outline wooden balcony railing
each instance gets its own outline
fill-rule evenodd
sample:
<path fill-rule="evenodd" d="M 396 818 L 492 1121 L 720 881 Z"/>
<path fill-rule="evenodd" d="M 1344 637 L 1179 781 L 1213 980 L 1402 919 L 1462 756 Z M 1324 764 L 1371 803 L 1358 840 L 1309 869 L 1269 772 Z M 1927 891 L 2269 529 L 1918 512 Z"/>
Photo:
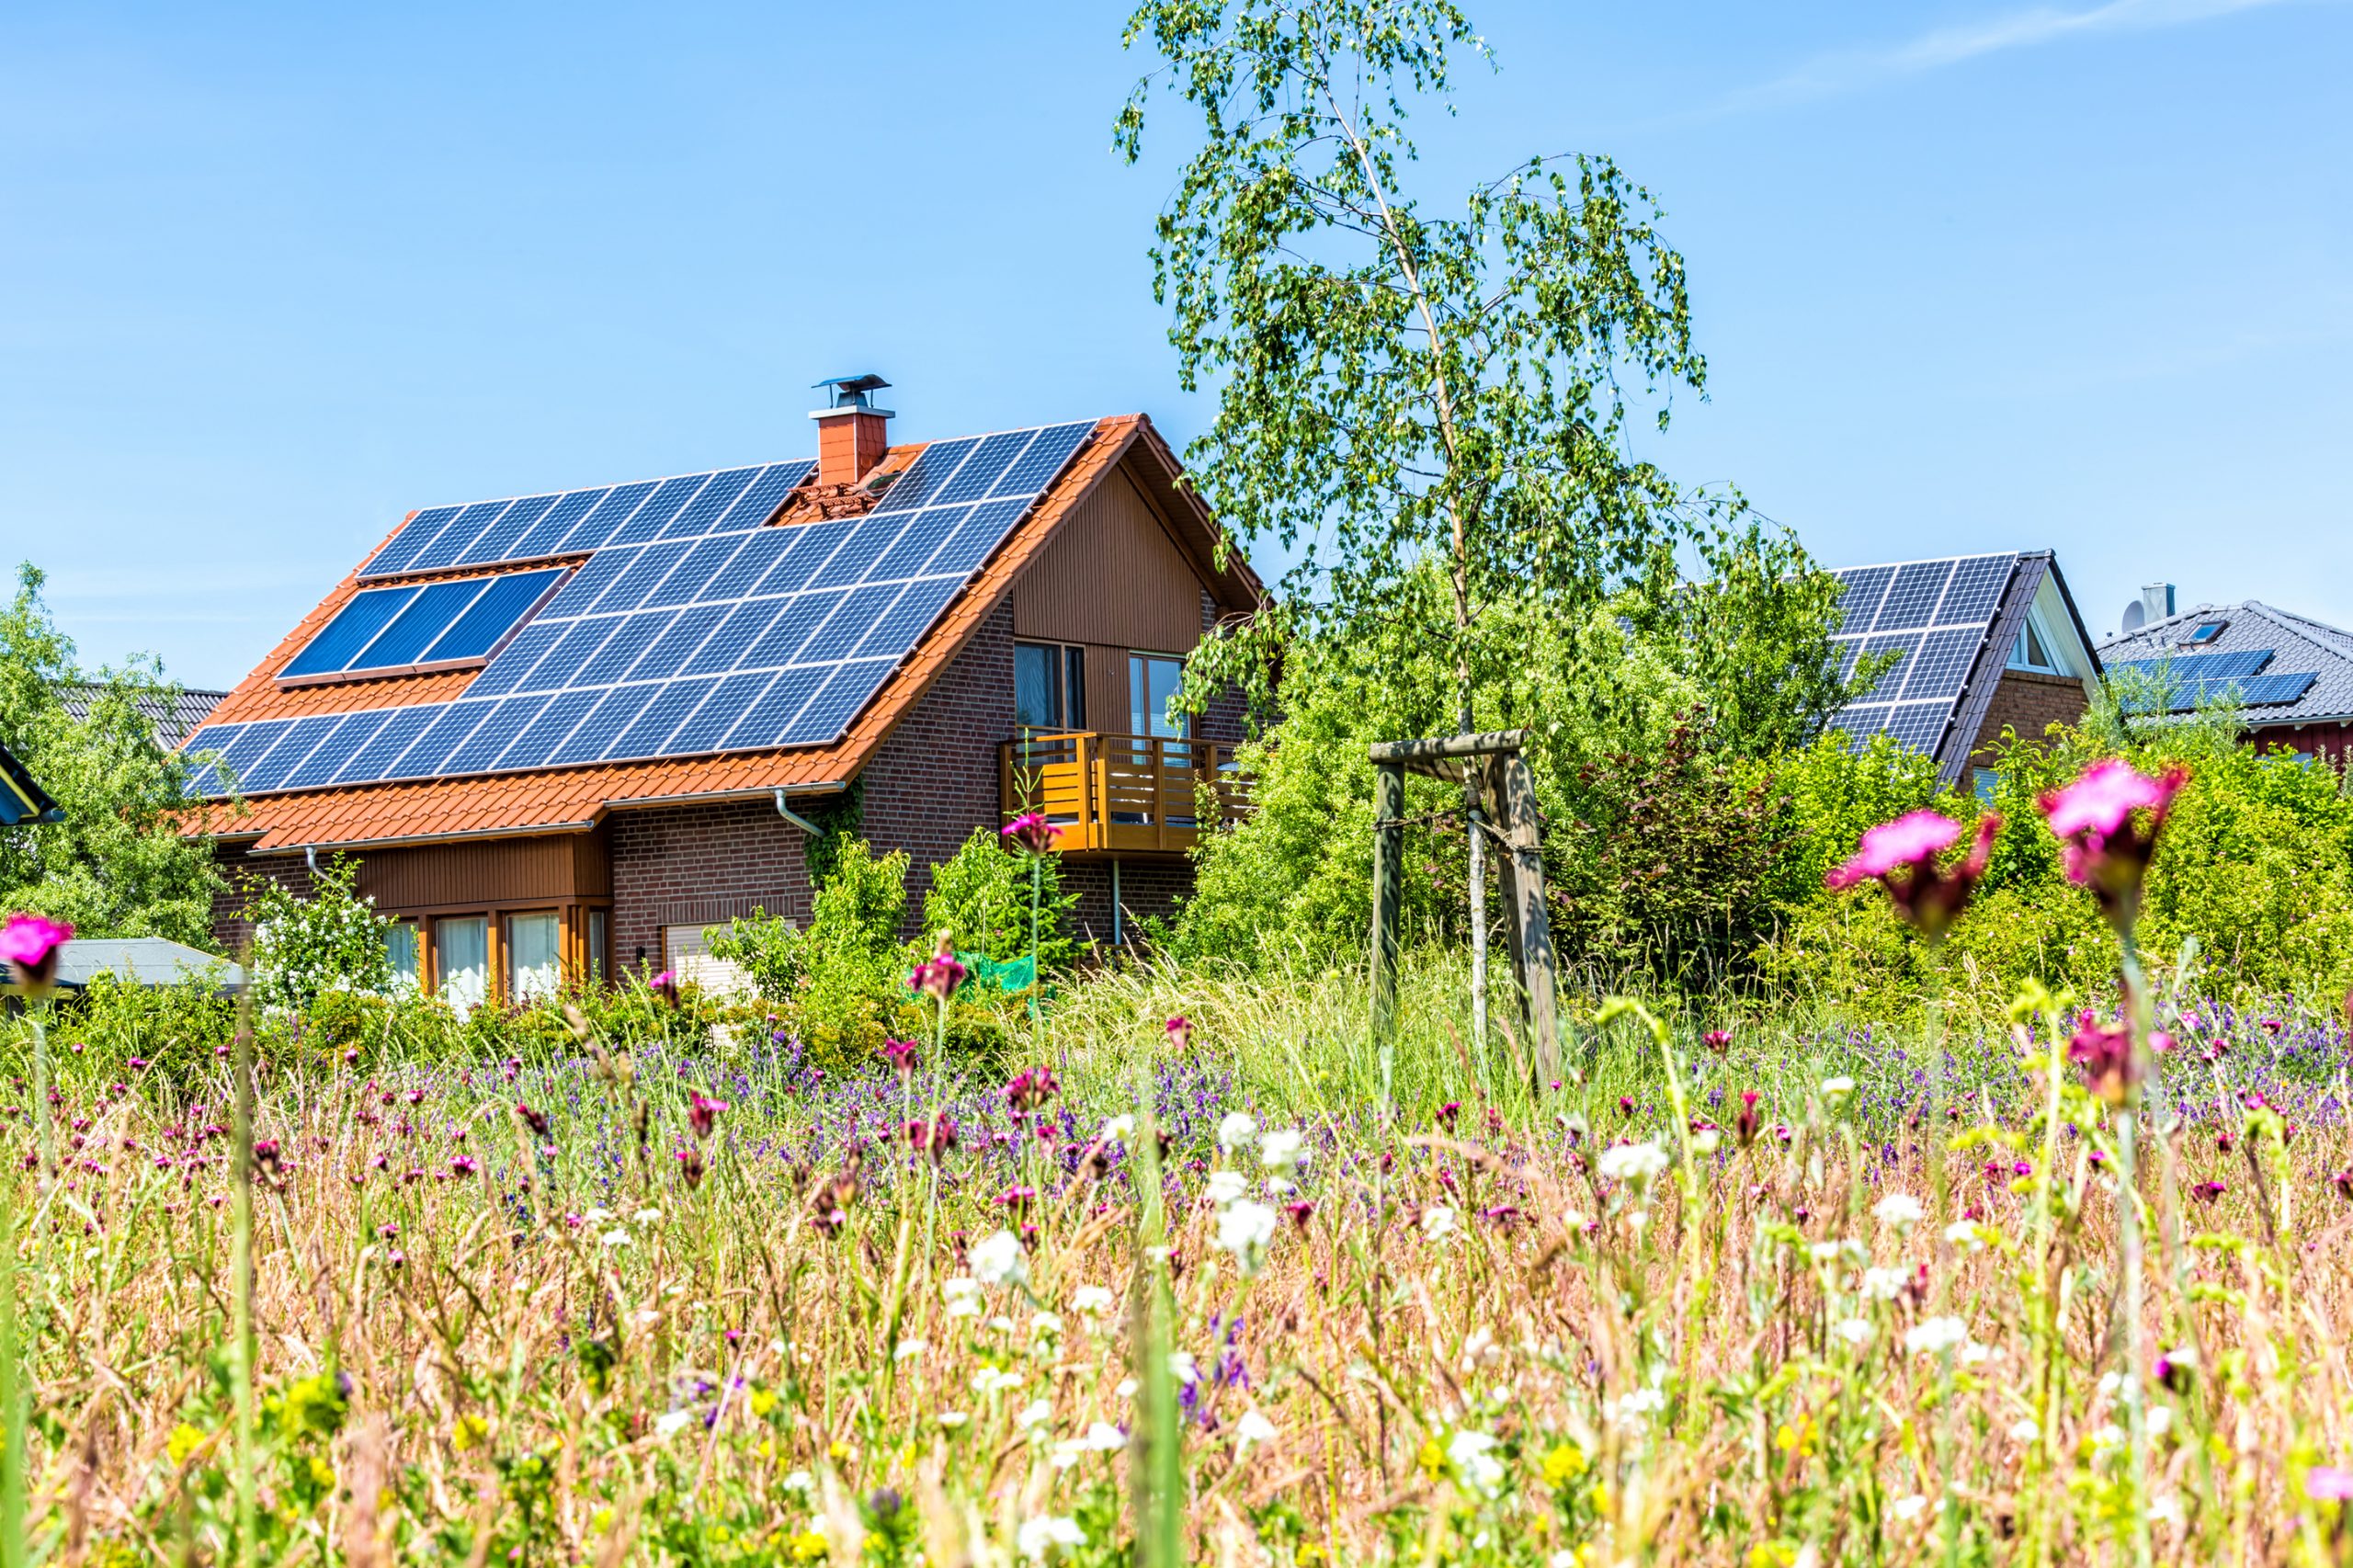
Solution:
<path fill-rule="evenodd" d="M 1082 732 L 1033 732 L 1000 746 L 1001 792 L 1006 813 L 1040 810 L 1058 832 L 1054 847 L 1064 853 L 1140 854 L 1181 852 L 1194 847 L 1203 829 L 1241 817 L 1248 809 L 1248 785 L 1236 769 L 1233 745 L 1212 742 Z"/>

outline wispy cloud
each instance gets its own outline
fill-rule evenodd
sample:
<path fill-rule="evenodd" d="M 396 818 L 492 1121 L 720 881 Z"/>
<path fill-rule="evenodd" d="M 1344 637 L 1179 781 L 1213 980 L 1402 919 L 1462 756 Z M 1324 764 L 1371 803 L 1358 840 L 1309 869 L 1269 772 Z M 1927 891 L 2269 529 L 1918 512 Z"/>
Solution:
<path fill-rule="evenodd" d="M 1839 51 L 1823 54 L 1778 78 L 1732 94 L 1719 108 L 1722 113 L 1827 97 L 1928 73 L 1991 54 L 2032 48 L 2071 38 L 2156 30 L 2282 4 L 2290 0 L 2109 0 L 2104 4 L 2076 11 L 2038 6 L 1974 22 L 1936 28 L 1893 46 Z"/>

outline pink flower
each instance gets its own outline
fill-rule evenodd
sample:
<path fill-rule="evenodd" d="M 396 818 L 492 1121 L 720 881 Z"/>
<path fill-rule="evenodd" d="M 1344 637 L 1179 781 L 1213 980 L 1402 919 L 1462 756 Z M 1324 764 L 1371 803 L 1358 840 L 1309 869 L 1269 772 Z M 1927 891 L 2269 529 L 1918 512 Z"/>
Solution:
<path fill-rule="evenodd" d="M 917 965 L 908 982 L 913 990 L 945 1002 L 963 982 L 968 971 L 952 955 L 949 933 L 942 931 L 933 958 Z"/>
<path fill-rule="evenodd" d="M 917 1048 L 915 1042 L 892 1039 L 885 1040 L 880 1051 L 902 1077 L 909 1076 L 915 1071 L 918 1059 Z"/>
<path fill-rule="evenodd" d="M 2133 1087 L 2145 1077 L 2146 1068 L 2134 1053 L 2130 1031 L 2126 1028 L 2103 1028 L 2093 1023 L 2087 1011 L 2070 1042 L 2069 1056 L 2084 1072 L 2087 1088 L 2113 1106 L 2124 1104 Z M 2152 1053 L 2162 1054 L 2172 1048 L 2171 1039 L 2160 1032 L 2151 1036 Z"/>
<path fill-rule="evenodd" d="M 679 999 L 679 982 L 676 971 L 665 969 L 654 976 L 649 983 L 649 988 L 657 995 L 672 1006 L 677 1006 Z"/>
<path fill-rule="evenodd" d="M 690 1094 L 688 1115 L 690 1128 L 697 1138 L 707 1138 L 713 1130 L 717 1114 L 730 1108 L 728 1102 L 709 1098 L 697 1092 Z"/>
<path fill-rule="evenodd" d="M 2120 758 L 2107 758 L 2094 764 L 2070 786 L 2040 796 L 2040 802 L 2053 833 L 2063 843 L 2066 873 L 2071 881 L 2091 889 L 2112 926 L 2128 931 L 2137 919 L 2146 869 L 2153 856 L 2156 838 L 2173 801 L 2189 778 L 2186 769 L 2177 765 L 2159 778 L 2149 778 Z"/>
<path fill-rule="evenodd" d="M 940 1114 L 929 1119 L 918 1119 L 907 1121 L 904 1128 L 904 1134 L 911 1149 L 930 1153 L 936 1162 L 957 1145 L 958 1126 L 948 1115 Z"/>
<path fill-rule="evenodd" d="M 0 927 L 0 960 L 11 967 L 20 986 L 29 994 L 45 994 L 53 985 L 58 949 L 74 935 L 71 925 L 55 923 L 39 915 L 20 913 L 11 916 L 5 927 Z"/>
<path fill-rule="evenodd" d="M 1168 1018 L 1165 1026 L 1165 1031 L 1171 1046 L 1180 1051 L 1188 1050 L 1194 1028 L 1188 1018 L 1181 1015 Z"/>
<path fill-rule="evenodd" d="M 1041 1108 L 1059 1092 L 1059 1085 L 1051 1067 L 1040 1066 L 1022 1070 L 1007 1083 L 1003 1092 L 1011 1109 L 1018 1115 Z"/>
<path fill-rule="evenodd" d="M 1961 863 L 1940 870 L 1936 856 L 1959 839 L 1961 825 L 1936 812 L 1923 809 L 1866 831 L 1852 858 L 1825 876 L 1825 886 L 1838 892 L 1872 879 L 1881 881 L 1900 915 L 1932 941 L 1940 940 L 1957 918 L 1989 863 L 1991 846 L 2002 823 L 1997 814 L 1982 816 L 1970 852 Z"/>
<path fill-rule="evenodd" d="M 1702 1043 L 1711 1051 L 1720 1053 L 1726 1051 L 1732 1040 L 1732 1035 L 1729 1030 L 1719 1028 L 1710 1030 L 1702 1035 Z"/>
<path fill-rule="evenodd" d="M 2315 1467 L 2307 1471 L 2305 1484 L 2307 1496 L 2315 1501 L 2342 1502 L 2353 1499 L 2353 1470 L 2338 1467 Z"/>
<path fill-rule="evenodd" d="M 1041 855 L 1051 848 L 1056 836 L 1056 831 L 1042 812 L 1032 811 L 1015 817 L 999 830 L 1003 839 L 1031 855 Z"/>
<path fill-rule="evenodd" d="M 543 1140 L 549 1136 L 550 1123 L 545 1114 L 535 1109 L 525 1103 L 518 1102 L 514 1108 L 515 1114 L 534 1135 Z"/>

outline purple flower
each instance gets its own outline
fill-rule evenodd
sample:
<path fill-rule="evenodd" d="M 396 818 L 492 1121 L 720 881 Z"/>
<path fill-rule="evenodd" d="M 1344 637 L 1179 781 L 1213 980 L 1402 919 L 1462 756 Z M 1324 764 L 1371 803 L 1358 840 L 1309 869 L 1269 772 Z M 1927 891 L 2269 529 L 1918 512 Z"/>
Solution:
<path fill-rule="evenodd" d="M 1056 831 L 1042 812 L 1032 811 L 1015 817 L 999 830 L 1003 838 L 1029 855 L 1042 855 L 1051 847 L 1056 836 Z"/>
<path fill-rule="evenodd" d="M 550 1122 L 545 1114 L 534 1109 L 527 1104 L 518 1102 L 514 1108 L 517 1116 L 534 1135 L 542 1139 L 548 1138 L 550 1131 Z"/>

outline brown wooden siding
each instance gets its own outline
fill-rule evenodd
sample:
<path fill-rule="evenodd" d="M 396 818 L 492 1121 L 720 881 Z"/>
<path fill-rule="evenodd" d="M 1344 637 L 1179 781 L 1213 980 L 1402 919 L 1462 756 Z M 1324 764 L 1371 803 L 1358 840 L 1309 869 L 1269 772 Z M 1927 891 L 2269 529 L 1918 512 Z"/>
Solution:
<path fill-rule="evenodd" d="M 1183 653 L 1199 641 L 1201 578 L 1152 506 L 1122 471 L 1113 471 L 1078 506 L 1042 553 L 1017 578 L 1011 591 L 1016 637 L 1089 644 L 1088 721 L 1096 728 L 1125 726 L 1125 652 L 1131 648 Z M 1097 702 L 1098 658 L 1115 651 L 1120 662 L 1113 687 L 1120 717 L 1108 724 Z"/>
<path fill-rule="evenodd" d="M 379 850 L 363 856 L 358 887 L 385 913 L 435 910 L 477 910 L 541 899 L 551 903 L 610 897 L 612 883 L 606 833 L 597 832 Z"/>

